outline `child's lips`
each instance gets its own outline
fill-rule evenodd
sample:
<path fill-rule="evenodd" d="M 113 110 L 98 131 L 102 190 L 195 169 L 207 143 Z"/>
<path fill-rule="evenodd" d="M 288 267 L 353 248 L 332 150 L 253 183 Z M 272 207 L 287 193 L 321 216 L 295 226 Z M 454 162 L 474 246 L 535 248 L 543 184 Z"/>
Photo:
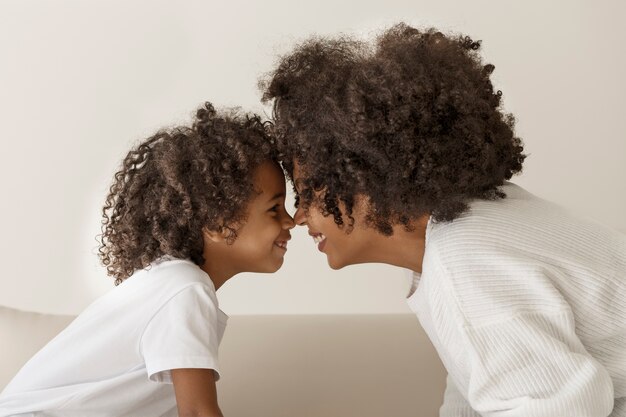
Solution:
<path fill-rule="evenodd" d="M 274 246 L 275 246 L 282 250 L 287 251 L 287 241 L 285 240 L 283 241 L 276 241 L 274 242 Z"/>
<path fill-rule="evenodd" d="M 283 234 L 283 237 L 279 237 L 274 243 L 274 247 L 275 246 L 284 251 L 287 251 L 287 245 L 289 240 L 291 240 L 291 237 L 290 233 L 285 233 L 287 234 Z"/>

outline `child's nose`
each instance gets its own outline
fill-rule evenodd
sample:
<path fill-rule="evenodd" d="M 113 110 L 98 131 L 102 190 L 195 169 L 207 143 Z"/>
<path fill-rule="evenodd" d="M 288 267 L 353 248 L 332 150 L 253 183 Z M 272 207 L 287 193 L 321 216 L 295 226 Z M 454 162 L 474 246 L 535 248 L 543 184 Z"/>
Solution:
<path fill-rule="evenodd" d="M 295 223 L 293 218 L 287 213 L 284 214 L 286 214 L 285 218 L 283 222 L 283 228 L 287 229 L 291 229 L 295 227 Z"/>

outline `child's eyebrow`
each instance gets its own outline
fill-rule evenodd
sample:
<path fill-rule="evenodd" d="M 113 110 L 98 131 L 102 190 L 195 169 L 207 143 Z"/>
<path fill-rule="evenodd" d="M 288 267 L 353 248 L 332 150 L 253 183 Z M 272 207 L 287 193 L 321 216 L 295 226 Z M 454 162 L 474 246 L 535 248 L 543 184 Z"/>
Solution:
<path fill-rule="evenodd" d="M 270 199 L 267 201 L 272 201 L 285 196 L 285 193 L 281 192 L 279 192 Z"/>

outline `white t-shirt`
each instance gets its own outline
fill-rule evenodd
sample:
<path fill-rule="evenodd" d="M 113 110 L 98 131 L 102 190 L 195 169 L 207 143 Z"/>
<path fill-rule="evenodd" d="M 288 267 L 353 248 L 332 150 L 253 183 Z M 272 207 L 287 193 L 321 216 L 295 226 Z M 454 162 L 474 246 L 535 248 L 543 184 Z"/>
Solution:
<path fill-rule="evenodd" d="M 0 395 L 0 416 L 129 417 L 177 416 L 176 402 L 170 375 L 170 369 L 189 368 L 213 369 L 219 379 L 218 349 L 228 318 L 218 307 L 214 286 L 207 274 L 191 261 L 166 258 L 146 269 L 140 270 L 93 303 L 64 330 L 26 363 Z"/>
<path fill-rule="evenodd" d="M 589 220 L 578 218 L 559 206 L 537 197 L 514 184 L 508 183 L 502 187 L 508 198 L 494 201 L 477 200 L 471 203 L 469 212 L 449 223 L 429 222 L 426 235 L 426 246 L 421 274 L 415 274 L 408 303 L 429 336 L 448 372 L 447 386 L 440 417 L 626 417 L 626 235 Z"/>

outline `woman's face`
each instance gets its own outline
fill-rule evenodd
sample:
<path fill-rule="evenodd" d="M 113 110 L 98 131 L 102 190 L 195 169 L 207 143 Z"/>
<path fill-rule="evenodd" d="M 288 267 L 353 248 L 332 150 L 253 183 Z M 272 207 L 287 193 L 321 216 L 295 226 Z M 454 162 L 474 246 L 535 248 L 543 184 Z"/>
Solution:
<path fill-rule="evenodd" d="M 349 234 L 345 231 L 350 220 L 345 214 L 345 207 L 341 202 L 339 207 L 342 212 L 344 225 L 342 229 L 336 224 L 332 215 L 324 216 L 319 206 L 315 202 L 305 210 L 298 206 L 294 217 L 296 224 L 308 227 L 309 232 L 320 251 L 326 254 L 329 266 L 333 269 L 339 269 L 348 265 L 372 262 L 376 262 L 376 248 L 384 237 L 374 229 L 365 225 L 365 216 L 367 212 L 365 200 L 362 196 L 356 196 L 352 215 L 355 224 Z M 293 173 L 294 184 L 297 192 L 300 190 L 302 177 L 301 167 L 295 161 Z"/>

